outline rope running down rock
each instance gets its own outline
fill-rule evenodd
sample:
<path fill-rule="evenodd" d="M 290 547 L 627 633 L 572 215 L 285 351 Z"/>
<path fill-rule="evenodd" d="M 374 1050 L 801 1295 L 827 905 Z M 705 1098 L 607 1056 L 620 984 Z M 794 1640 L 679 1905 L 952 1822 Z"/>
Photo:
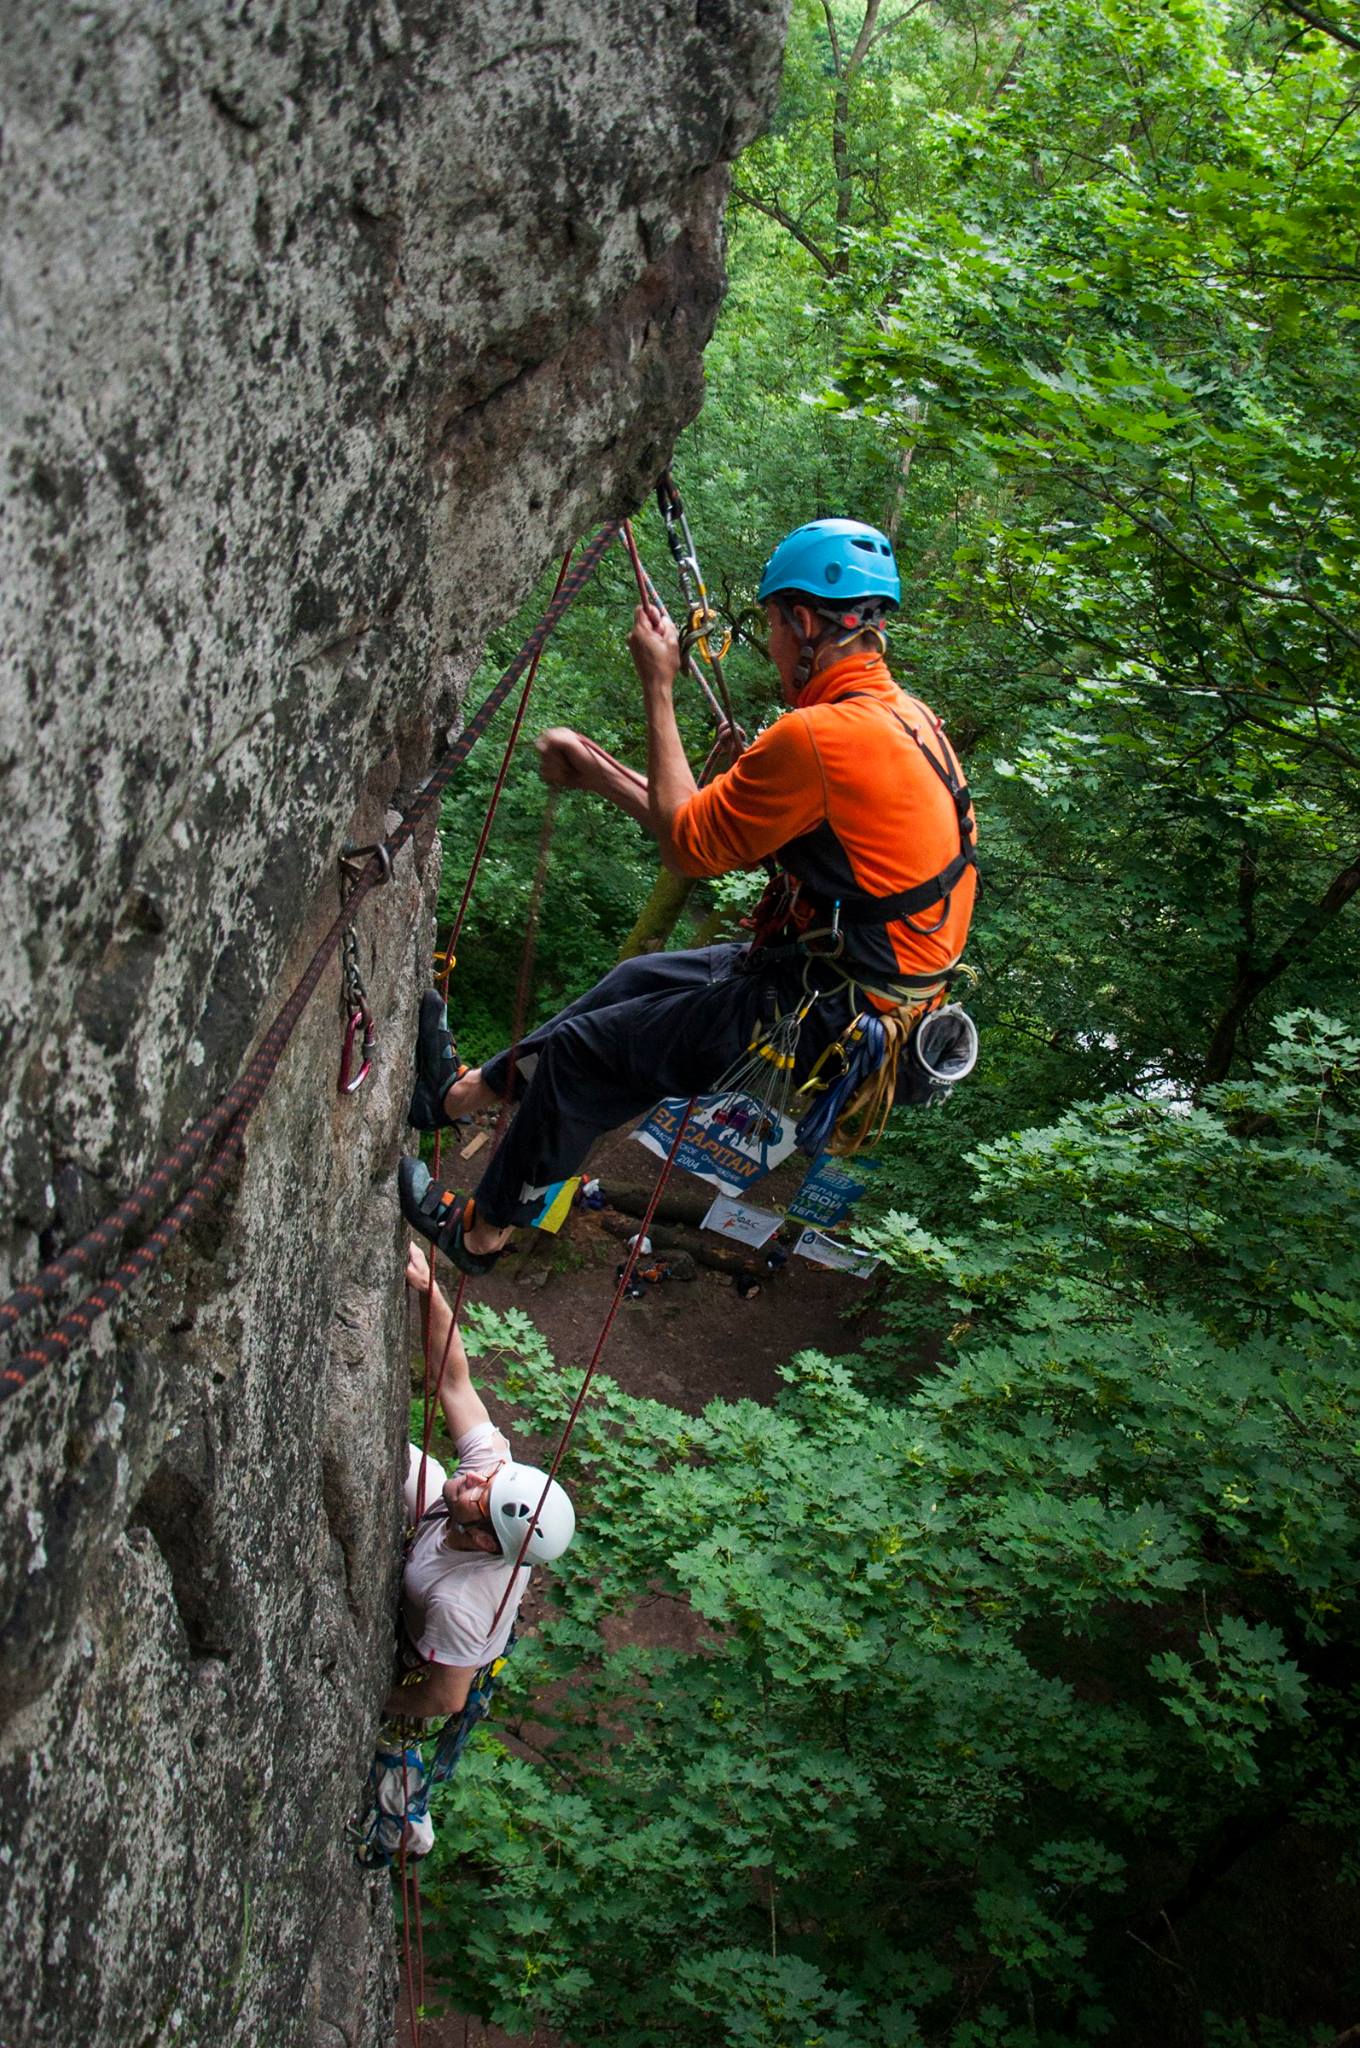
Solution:
<path fill-rule="evenodd" d="M 211 1164 L 138 1249 L 51 1330 L 0 1371 L 0 1401 L 19 1391 L 41 1368 L 67 1355 L 87 1336 L 96 1316 L 114 1305 L 161 1256 L 221 1184 L 230 1163 L 242 1150 L 245 1129 L 322 975 L 365 898 L 389 877 L 392 860 L 436 808 L 445 788 L 587 580 L 620 528 L 613 520 L 605 524 L 584 551 L 505 672 L 435 768 L 399 827 L 359 872 L 342 908 L 239 1079 L 109 1215 L 0 1303 L 0 1331 L 16 1328 L 61 1292 L 69 1278 L 94 1269 L 134 1224 L 150 1213 L 196 1161 L 211 1152 Z"/>

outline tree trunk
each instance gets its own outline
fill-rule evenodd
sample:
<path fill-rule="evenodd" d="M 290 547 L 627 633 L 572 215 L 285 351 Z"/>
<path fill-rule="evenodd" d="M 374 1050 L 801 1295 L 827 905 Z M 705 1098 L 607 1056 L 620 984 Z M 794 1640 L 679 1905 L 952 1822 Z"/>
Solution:
<path fill-rule="evenodd" d="M 663 949 L 687 905 L 695 885 L 694 878 L 675 875 L 663 868 L 619 952 L 620 961 Z"/>
<path fill-rule="evenodd" d="M 1239 1032 L 1247 1015 L 1259 996 L 1292 966 L 1305 957 L 1322 931 L 1336 918 L 1360 888 L 1360 853 L 1335 877 L 1322 896 L 1264 965 L 1242 969 L 1214 1030 L 1205 1059 L 1203 1083 L 1207 1085 L 1223 1080 L 1230 1070 Z"/>

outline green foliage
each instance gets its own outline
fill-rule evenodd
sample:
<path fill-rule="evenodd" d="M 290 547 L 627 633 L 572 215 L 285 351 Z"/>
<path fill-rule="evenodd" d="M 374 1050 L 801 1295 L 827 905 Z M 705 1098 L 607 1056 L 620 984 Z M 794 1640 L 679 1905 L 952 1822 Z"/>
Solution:
<path fill-rule="evenodd" d="M 860 242 L 850 339 L 835 404 L 914 438 L 920 462 L 946 465 L 972 499 L 944 577 L 933 563 L 919 628 L 953 662 L 987 618 L 1006 652 L 1005 743 L 991 794 L 1005 821 L 990 867 L 1007 899 L 996 931 L 1007 965 L 1035 928 L 1057 940 L 1036 975 L 1009 976 L 1008 1006 L 1046 1036 L 1082 1033 L 1183 1084 L 1228 1072 L 1248 1015 L 1235 1007 L 1278 946 L 1285 986 L 1329 1002 L 1354 976 L 1355 946 L 1336 930 L 1327 887 L 1354 862 L 1357 844 L 1360 477 L 1353 455 L 1353 395 L 1360 356 L 1351 193 L 1360 172 L 1356 61 L 1336 45 L 1281 48 L 1278 30 L 1219 6 L 1072 5 L 1034 7 L 1003 90 L 931 113 L 922 130 L 930 196 Z M 904 394 L 918 419 L 904 430 Z"/>
<path fill-rule="evenodd" d="M 944 1110 L 894 1120 L 862 1238 L 885 1258 L 884 1334 L 844 1361 L 802 1353 L 773 1406 L 719 1401 L 694 1418 L 598 1384 L 575 1439 L 583 1538 L 552 1576 L 549 1620 L 513 1659 L 497 1721 L 524 1734 L 514 1756 L 486 1731 L 443 1798 L 427 1942 L 465 2002 L 503 2024 L 636 2048 L 678 2040 L 775 2048 L 1070 2048 L 1121 2033 L 1146 1996 L 1129 1940 L 1250 1840 L 1307 1823 L 1343 1876 L 1360 1806 L 1353 1694 L 1360 1470 L 1360 1034 L 1353 1023 L 1359 835 L 1355 193 L 1360 157 L 1360 64 L 1341 13 L 1191 0 L 883 9 L 857 59 L 864 5 L 799 3 L 778 121 L 737 169 L 730 298 L 709 355 L 709 400 L 675 459 L 713 592 L 740 635 L 732 675 L 749 725 L 771 713 L 769 674 L 740 628 L 772 541 L 815 513 L 853 511 L 891 527 L 907 586 L 893 664 L 947 718 L 976 790 L 986 887 L 971 947 L 984 1052 L 978 1073 Z M 636 828 L 589 802 L 560 807 L 533 997 L 539 1015 L 608 966 L 655 869 Z M 471 1055 L 505 1035 L 537 849 L 542 797 L 522 748 L 456 973 L 455 1012 Z M 620 556 L 549 649 L 531 724 L 574 723 L 634 761 L 643 740 L 623 636 L 633 597 Z M 560 1423 L 572 1391 L 526 1317 L 472 1311 L 472 1341 L 530 1426 Z M 1264 2015 L 1204 1993 L 1205 2043 L 1302 2044 L 1286 1958 L 1279 2011 Z M 448 915 L 491 784 L 493 739 L 446 810 Z M 667 1648 L 629 1641 L 638 1602 L 675 1613 Z M 696 897 L 695 918 L 741 899 L 735 881 Z M 663 587 L 664 546 L 649 514 L 639 538 Z M 706 750 L 703 707 L 684 703 L 691 754 Z"/>
<path fill-rule="evenodd" d="M 1360 1041 L 1319 1017 L 1288 1019 L 1262 1081 L 1228 1088 L 1194 1114 L 1129 1098 L 1065 1115 L 1060 1130 L 990 1145 L 978 1161 L 976 1229 L 966 1237 L 932 1241 L 905 1217 L 878 1226 L 875 1242 L 906 1273 L 923 1261 L 966 1313 L 944 1358 L 906 1397 L 861 1388 L 855 1363 L 802 1354 L 775 1405 L 716 1402 L 695 1419 L 602 1385 L 576 1435 L 583 1537 L 554 1578 L 554 1612 L 514 1676 L 545 1748 L 545 1769 L 507 1759 L 488 1734 L 447 1796 L 434 1896 L 459 1934 L 440 1954 L 466 1995 L 504 2025 L 549 2020 L 577 2038 L 660 2044 L 679 2023 L 720 2042 L 1029 2040 L 1064 2044 L 1099 2038 L 1108 2021 L 1107 1976 L 1125 1924 L 1158 1904 L 1139 1862 L 1150 1833 L 1189 1862 L 1261 1812 L 1357 1817 L 1346 1753 L 1352 1710 L 1324 1652 L 1353 1634 L 1360 1549 L 1360 1412 L 1353 1337 L 1311 1312 L 1314 1298 L 1353 1299 L 1355 1253 L 1336 1219 L 1360 1208 Z M 472 1311 L 473 1345 L 533 1425 L 557 1423 L 572 1392 L 525 1316 Z M 701 1639 L 688 1649 L 620 1647 L 611 1620 L 658 1591 L 703 1620 Z M 1121 1185 L 1141 1170 L 1153 1230 L 1104 1233 L 1080 1190 Z M 1311 1282 L 1258 1253 L 1286 1212 L 1295 1215 Z M 1276 1209 L 1204 1199 L 1210 1186 L 1275 1190 Z"/>

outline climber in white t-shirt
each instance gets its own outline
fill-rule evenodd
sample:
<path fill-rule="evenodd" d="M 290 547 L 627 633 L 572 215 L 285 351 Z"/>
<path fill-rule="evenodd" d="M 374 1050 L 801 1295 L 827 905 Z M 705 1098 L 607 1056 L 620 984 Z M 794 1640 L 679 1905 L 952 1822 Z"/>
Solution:
<path fill-rule="evenodd" d="M 565 1550 L 574 1534 L 575 1516 L 567 1493 L 554 1481 L 543 1499 L 546 1475 L 536 1468 L 517 1464 L 470 1379 L 467 1356 L 446 1299 L 431 1281 L 425 1253 L 412 1245 L 405 1275 L 431 1319 L 429 1351 L 436 1363 L 448 1355 L 439 1396 L 447 1428 L 457 1447 L 458 1465 L 450 1478 L 436 1459 L 426 1458 L 425 1511 L 416 1523 L 421 1450 L 410 1445 L 404 1498 L 409 1522 L 417 1524 L 407 1550 L 402 1588 L 399 1673 L 383 1709 L 386 1715 L 404 1719 L 444 1717 L 462 1710 L 476 1672 L 504 1651 L 534 1563 L 551 1561 Z M 515 1566 L 540 1499 L 543 1503 L 521 1567 Z"/>

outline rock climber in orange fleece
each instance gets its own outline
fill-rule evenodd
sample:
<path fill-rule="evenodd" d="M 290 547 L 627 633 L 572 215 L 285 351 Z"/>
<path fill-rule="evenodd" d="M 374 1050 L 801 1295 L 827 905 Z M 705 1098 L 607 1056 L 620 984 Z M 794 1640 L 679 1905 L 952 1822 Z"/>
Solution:
<path fill-rule="evenodd" d="M 890 1009 L 941 990 L 966 941 L 977 888 L 974 817 L 962 770 L 935 714 L 897 686 L 886 665 L 881 619 L 900 604 L 900 582 L 889 540 L 875 528 L 849 519 L 821 519 L 797 529 L 770 556 L 759 589 L 788 709 L 706 788 L 695 786 L 672 705 L 681 654 L 674 624 L 639 607 L 628 642 L 642 685 L 649 729 L 646 778 L 569 729 L 550 729 L 538 739 L 541 774 L 550 785 L 593 792 L 611 801 L 656 837 L 664 865 L 683 876 L 712 877 L 765 862 L 773 872 L 750 942 L 644 956 L 621 963 L 580 999 L 477 1070 L 461 1067 L 438 992 L 422 998 L 411 1123 L 430 1130 L 501 1102 L 512 1085 L 520 1108 L 473 1196 L 435 1186 L 420 1160 L 402 1160 L 399 1191 L 406 1220 L 466 1272 L 486 1273 L 516 1226 L 532 1219 L 548 1187 L 578 1170 L 595 1138 L 644 1112 L 658 1099 L 711 1090 L 758 1034 L 815 992 L 796 1045 L 795 1087 L 859 1011 Z"/>

